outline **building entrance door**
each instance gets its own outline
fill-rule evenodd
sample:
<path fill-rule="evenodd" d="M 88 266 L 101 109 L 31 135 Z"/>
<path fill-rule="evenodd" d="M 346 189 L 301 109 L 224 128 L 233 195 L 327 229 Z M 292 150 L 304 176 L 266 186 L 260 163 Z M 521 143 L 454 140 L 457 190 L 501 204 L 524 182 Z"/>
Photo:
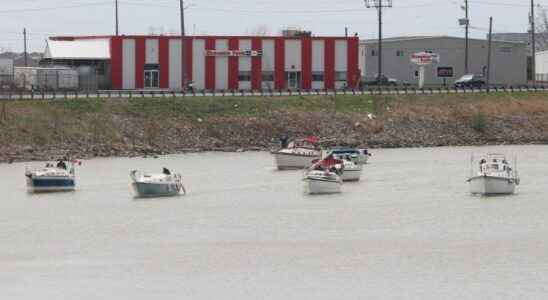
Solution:
<path fill-rule="evenodd" d="M 159 88 L 159 71 L 157 70 L 145 70 L 144 73 L 144 87 L 149 89 L 154 88 Z"/>
<path fill-rule="evenodd" d="M 287 72 L 287 88 L 291 90 L 295 90 L 300 88 L 301 84 L 301 72 L 293 71 L 289 71 L 291 72 Z"/>

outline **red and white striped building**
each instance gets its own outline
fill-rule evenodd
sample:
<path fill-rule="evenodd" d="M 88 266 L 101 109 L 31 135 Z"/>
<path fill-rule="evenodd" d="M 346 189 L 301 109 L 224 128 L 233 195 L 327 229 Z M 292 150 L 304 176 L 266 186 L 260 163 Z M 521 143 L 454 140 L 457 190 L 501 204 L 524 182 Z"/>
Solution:
<path fill-rule="evenodd" d="M 97 37 L 52 37 L 48 42 L 51 54 L 54 49 L 72 49 L 87 52 L 98 51 L 109 65 L 111 88 L 128 90 L 139 89 L 162 89 L 179 90 L 183 88 L 183 76 L 186 83 L 191 81 L 195 90 L 250 90 L 273 89 L 337 89 L 358 87 L 360 75 L 358 59 L 359 55 L 359 39 L 355 37 L 287 37 L 227 36 L 196 36 L 186 37 L 183 43 L 180 37 L 172 36 L 99 36 Z M 82 55 L 80 59 L 93 59 L 92 55 Z M 51 58 L 57 61 L 63 57 L 55 57 L 52 53 Z M 95 48 L 84 51 L 83 47 Z"/>

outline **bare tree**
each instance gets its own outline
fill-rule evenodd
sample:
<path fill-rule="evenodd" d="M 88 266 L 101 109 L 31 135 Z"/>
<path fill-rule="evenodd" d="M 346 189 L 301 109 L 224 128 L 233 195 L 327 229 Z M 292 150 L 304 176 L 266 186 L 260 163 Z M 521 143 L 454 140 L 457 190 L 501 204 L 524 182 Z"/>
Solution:
<path fill-rule="evenodd" d="M 546 10 L 541 6 L 537 6 L 537 12 L 535 18 L 535 29 L 536 33 L 535 36 L 537 45 L 536 46 L 536 50 L 539 51 L 548 50 L 548 14 Z"/>

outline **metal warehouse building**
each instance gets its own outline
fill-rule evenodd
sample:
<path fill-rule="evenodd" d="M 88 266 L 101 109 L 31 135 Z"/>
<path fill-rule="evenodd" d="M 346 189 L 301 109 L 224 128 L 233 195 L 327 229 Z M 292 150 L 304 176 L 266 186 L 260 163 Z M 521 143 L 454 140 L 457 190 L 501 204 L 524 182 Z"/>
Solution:
<path fill-rule="evenodd" d="M 96 37 L 53 37 L 48 40 L 45 57 L 49 63 L 59 65 L 91 65 L 98 69 L 97 74 L 102 74 L 108 78 L 112 89 L 158 89 L 181 90 L 183 86 L 183 76 L 186 82 L 192 82 L 195 90 L 250 90 L 273 89 L 340 89 L 357 87 L 360 77 L 358 62 L 359 50 L 359 41 L 357 37 L 272 37 L 240 36 L 199 36 L 185 37 L 184 42 L 178 36 L 100 36 Z"/>
<path fill-rule="evenodd" d="M 419 76 L 419 67 L 410 61 L 410 56 L 415 53 L 420 52 L 436 53 L 440 55 L 440 63 L 426 67 L 425 78 L 425 85 L 434 85 L 451 84 L 464 74 L 465 39 L 456 37 L 442 36 L 419 36 L 415 37 L 409 37 L 391 38 L 383 40 L 383 73 L 387 76 L 412 85 L 418 84 Z M 499 85 L 517 85 L 527 83 L 527 52 L 526 43 L 493 41 L 492 46 L 492 58 L 491 83 Z M 360 67 L 362 71 L 362 76 L 366 78 L 375 78 L 378 71 L 378 40 L 366 40 L 360 42 Z M 469 39 L 469 73 L 485 76 L 487 69 L 487 57 L 488 41 L 477 39 Z"/>

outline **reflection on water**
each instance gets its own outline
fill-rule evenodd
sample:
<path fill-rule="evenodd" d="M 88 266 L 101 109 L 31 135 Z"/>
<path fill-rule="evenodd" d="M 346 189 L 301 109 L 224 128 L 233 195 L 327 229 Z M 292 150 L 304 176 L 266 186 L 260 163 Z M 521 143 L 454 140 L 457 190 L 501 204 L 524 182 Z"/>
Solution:
<path fill-rule="evenodd" d="M 0 165 L 0 289 L 4 299 L 217 299 L 355 299 L 374 298 L 467 299 L 490 298 L 504 299 L 543 298 L 548 292 L 547 219 L 548 147 L 541 146 L 511 147 L 412 149 L 376 150 L 370 164 L 365 167 L 362 183 L 345 183 L 342 195 L 308 196 L 303 193 L 302 171 L 277 172 L 269 153 L 206 153 L 164 157 L 157 159 L 101 159 L 86 161 L 77 171 L 77 192 L 54 194 L 27 194 L 23 164 Z M 471 153 L 500 152 L 519 155 L 519 168 L 522 181 L 516 195 L 490 198 L 470 196 L 465 181 L 470 171 L 469 158 Z M 172 198 L 134 200 L 128 172 L 134 168 L 159 173 L 164 166 L 182 174 L 189 195 Z"/>

